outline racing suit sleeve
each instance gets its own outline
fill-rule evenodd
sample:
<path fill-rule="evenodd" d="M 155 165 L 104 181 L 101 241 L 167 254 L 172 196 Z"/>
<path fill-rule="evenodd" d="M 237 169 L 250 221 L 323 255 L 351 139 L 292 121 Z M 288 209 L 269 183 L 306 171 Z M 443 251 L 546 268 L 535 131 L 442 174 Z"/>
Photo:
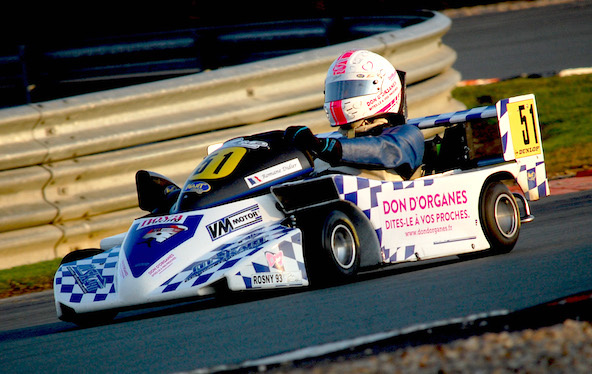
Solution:
<path fill-rule="evenodd" d="M 359 167 L 407 170 L 414 170 L 421 165 L 424 151 L 424 138 L 422 133 L 416 126 L 410 125 L 402 125 L 398 126 L 386 128 L 380 135 L 374 136 L 366 136 L 349 139 L 339 138 L 342 149 L 341 163 Z"/>

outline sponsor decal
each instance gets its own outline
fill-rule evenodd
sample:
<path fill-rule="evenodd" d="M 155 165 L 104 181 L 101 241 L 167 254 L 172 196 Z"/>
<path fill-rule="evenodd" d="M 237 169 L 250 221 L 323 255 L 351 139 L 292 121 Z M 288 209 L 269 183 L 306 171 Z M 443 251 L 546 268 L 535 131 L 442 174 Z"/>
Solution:
<path fill-rule="evenodd" d="M 274 268 L 278 270 L 283 272 L 284 271 L 283 258 L 283 253 L 284 252 L 280 251 L 276 254 L 275 254 L 271 252 L 266 252 L 266 257 L 268 264 L 270 268 Z"/>
<path fill-rule="evenodd" d="M 171 253 L 166 257 L 158 263 L 151 269 L 148 272 L 149 275 L 153 277 L 162 273 L 172 265 L 176 259 L 175 255 Z"/>
<path fill-rule="evenodd" d="M 243 240 L 241 240 L 235 245 L 222 249 L 206 260 L 197 262 L 192 268 L 191 272 L 184 281 L 186 282 L 197 277 L 210 269 L 227 261 L 233 257 L 239 254 L 259 247 L 267 241 L 263 236 L 257 235 L 256 236 L 250 235 Z"/>
<path fill-rule="evenodd" d="M 413 196 L 383 201 L 384 214 L 421 210 L 437 208 L 449 206 L 455 206 L 467 204 L 467 190 L 458 190 L 453 192 L 429 194 L 417 196 Z"/>
<path fill-rule="evenodd" d="M 458 220 L 464 220 L 470 218 L 465 205 L 468 202 L 466 189 L 448 192 L 413 196 L 387 200 L 382 201 L 385 220 L 384 225 L 387 230 L 440 223 Z M 393 214 L 395 217 L 391 218 Z"/>
<path fill-rule="evenodd" d="M 536 174 L 534 170 L 530 171 L 531 170 L 527 171 L 527 180 L 530 181 L 536 181 Z"/>
<path fill-rule="evenodd" d="M 175 235 L 188 229 L 186 226 L 178 225 L 172 225 L 168 226 L 162 227 L 152 229 L 145 234 L 142 239 L 147 242 L 148 246 L 151 247 L 151 243 L 154 241 L 161 243 L 169 239 Z"/>
<path fill-rule="evenodd" d="M 150 226 L 153 226 L 167 224 L 177 224 L 175 223 L 181 224 L 186 220 L 186 216 L 182 214 L 178 214 L 174 215 L 168 215 L 155 217 L 147 218 L 139 222 L 138 227 L 137 225 L 136 230 L 140 230 Z"/>
<path fill-rule="evenodd" d="M 389 87 L 380 92 L 377 96 L 366 102 L 368 110 L 373 110 L 386 103 L 387 101 L 392 104 L 394 102 L 399 102 L 401 97 L 401 91 L 397 81 L 393 79 Z M 396 92 L 393 90 L 398 90 L 394 98 L 391 96 Z M 387 108 L 391 106 L 387 105 Z"/>
<path fill-rule="evenodd" d="M 164 194 L 167 194 L 172 193 L 170 192 L 180 189 L 177 186 L 173 185 L 170 185 L 166 187 L 164 191 Z"/>
<path fill-rule="evenodd" d="M 262 218 L 259 206 L 256 204 L 218 220 L 206 226 L 208 232 L 212 240 L 213 241 L 238 230 L 262 221 Z"/>
<path fill-rule="evenodd" d="M 467 207 L 468 203 L 468 193 L 463 188 L 446 192 L 417 195 L 382 200 L 382 215 L 383 219 L 382 226 L 385 236 L 402 234 L 406 237 L 415 237 L 425 235 L 432 235 L 447 232 L 451 233 L 456 229 L 455 224 L 461 224 L 460 229 L 472 221 Z"/>
<path fill-rule="evenodd" d="M 252 149 L 257 149 L 262 148 L 269 149 L 269 146 L 267 142 L 258 140 L 246 140 L 243 138 L 237 138 L 224 143 L 224 147 L 235 146 L 247 148 Z"/>
<path fill-rule="evenodd" d="M 299 160 L 297 158 L 290 160 L 263 170 L 251 175 L 244 178 L 248 188 L 253 188 L 272 181 L 301 170 L 302 170 L 302 166 Z"/>
<path fill-rule="evenodd" d="M 202 181 L 195 181 L 197 182 L 192 182 L 188 183 L 184 190 L 187 192 L 194 192 L 198 194 L 202 194 L 203 193 L 208 192 L 211 190 L 211 186 L 207 183 Z"/>
<path fill-rule="evenodd" d="M 288 229 L 286 228 L 275 229 L 271 231 L 264 227 L 259 227 L 252 232 L 238 238 L 234 242 L 226 244 L 211 252 L 211 255 L 207 259 L 198 261 L 190 266 L 191 272 L 184 280 L 184 283 L 203 274 L 207 271 L 219 266 L 232 259 L 237 261 L 246 255 L 252 255 L 263 247 L 267 243 L 275 240 L 284 235 Z M 295 281 L 302 280 L 302 273 L 297 271 Z M 224 271 L 229 271 L 229 269 L 224 269 Z M 282 266 L 283 264 L 283 256 L 282 258 Z"/>
<path fill-rule="evenodd" d="M 95 293 L 99 289 L 103 289 L 106 285 L 106 280 L 96 268 L 91 264 L 83 265 L 67 266 L 67 268 L 73 276 L 76 282 L 85 294 L 88 293 Z"/>
<path fill-rule="evenodd" d="M 124 260 L 123 262 L 122 260 L 121 265 L 119 270 L 121 278 L 124 279 L 129 275 L 129 270 L 128 272 L 127 266 Z"/>
<path fill-rule="evenodd" d="M 345 73 L 346 71 L 347 63 L 349 59 L 351 56 L 355 51 L 349 51 L 339 56 L 335 64 L 332 69 L 333 75 L 340 75 Z"/>

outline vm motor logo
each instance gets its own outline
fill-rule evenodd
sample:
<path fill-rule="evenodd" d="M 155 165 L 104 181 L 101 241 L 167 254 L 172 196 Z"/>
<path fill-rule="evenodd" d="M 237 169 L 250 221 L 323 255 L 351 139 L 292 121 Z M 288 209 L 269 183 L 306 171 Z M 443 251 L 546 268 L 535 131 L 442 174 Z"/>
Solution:
<path fill-rule="evenodd" d="M 262 219 L 259 206 L 256 204 L 254 205 L 225 217 L 206 226 L 212 240 L 218 239 L 230 233 L 262 221 Z"/>

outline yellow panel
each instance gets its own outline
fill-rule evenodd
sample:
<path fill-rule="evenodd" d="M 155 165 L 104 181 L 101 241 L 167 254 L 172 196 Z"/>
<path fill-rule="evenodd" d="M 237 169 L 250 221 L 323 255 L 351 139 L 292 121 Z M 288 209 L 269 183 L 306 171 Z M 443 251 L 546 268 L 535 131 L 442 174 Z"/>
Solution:
<path fill-rule="evenodd" d="M 220 149 L 207 156 L 200 164 L 196 172 L 191 179 L 196 180 L 209 179 L 207 180 L 222 178 L 227 176 L 233 172 L 246 153 L 246 148 L 240 147 L 229 147 Z"/>
<path fill-rule="evenodd" d="M 537 114 L 533 99 L 529 99 L 521 101 L 506 104 L 508 112 L 514 150 L 515 158 L 521 158 L 541 154 L 542 150 L 540 138 L 540 133 Z"/>

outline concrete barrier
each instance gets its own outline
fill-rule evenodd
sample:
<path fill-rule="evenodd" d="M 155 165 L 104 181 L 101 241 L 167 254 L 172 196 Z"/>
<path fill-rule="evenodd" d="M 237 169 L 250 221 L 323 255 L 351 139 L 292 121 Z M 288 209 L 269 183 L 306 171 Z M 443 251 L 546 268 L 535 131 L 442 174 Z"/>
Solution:
<path fill-rule="evenodd" d="M 0 110 L 0 145 L 4 151 L 0 155 L 0 201 L 4 209 L 0 219 L 0 269 L 62 256 L 74 249 L 97 246 L 101 237 L 125 231 L 133 219 L 142 214 L 137 207 L 134 174 L 139 169 L 149 169 L 168 176 L 180 184 L 205 154 L 208 145 L 236 136 L 295 125 L 307 125 L 317 132 L 330 131 L 322 106 L 324 78 L 329 65 L 342 51 L 353 48 L 369 49 L 387 57 L 397 68 L 407 72 L 409 113 L 413 117 L 457 110 L 461 105 L 450 97 L 450 92 L 461 77 L 451 67 L 457 55 L 440 40 L 450 26 L 450 19 L 436 12 L 431 19 L 409 27 L 350 42 L 257 62 L 214 70 L 174 79 L 83 95 L 26 106 Z"/>

